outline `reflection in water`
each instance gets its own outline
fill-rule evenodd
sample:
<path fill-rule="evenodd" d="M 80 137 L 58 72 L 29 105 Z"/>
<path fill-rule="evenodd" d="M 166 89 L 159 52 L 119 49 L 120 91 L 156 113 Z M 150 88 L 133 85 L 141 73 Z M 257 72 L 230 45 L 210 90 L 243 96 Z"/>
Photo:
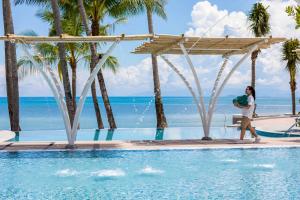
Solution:
<path fill-rule="evenodd" d="M 106 140 L 109 141 L 111 141 L 112 140 L 115 129 L 108 129 Z"/>
<path fill-rule="evenodd" d="M 19 132 L 15 132 L 15 136 L 14 141 L 18 142 L 19 140 Z"/>
<path fill-rule="evenodd" d="M 156 140 L 163 140 L 164 133 L 164 129 L 163 128 L 160 128 L 156 129 L 155 141 Z"/>
<path fill-rule="evenodd" d="M 94 137 L 94 141 L 98 141 L 99 139 L 100 131 L 101 130 L 97 129 L 95 131 Z"/>

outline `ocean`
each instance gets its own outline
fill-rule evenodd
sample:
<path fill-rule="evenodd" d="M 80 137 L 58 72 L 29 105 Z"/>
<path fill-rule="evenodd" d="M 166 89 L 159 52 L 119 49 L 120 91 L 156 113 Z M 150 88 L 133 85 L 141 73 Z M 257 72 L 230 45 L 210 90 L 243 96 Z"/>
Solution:
<path fill-rule="evenodd" d="M 52 97 L 20 97 L 20 113 L 21 127 L 24 131 L 47 130 L 62 130 L 64 127 L 62 119 L 54 98 Z M 118 128 L 156 128 L 154 97 L 111 97 L 110 100 Z M 169 127 L 201 127 L 201 122 L 196 107 L 191 97 L 163 97 L 164 108 Z M 291 112 L 291 101 L 290 97 L 283 98 L 265 97 L 256 99 L 257 107 L 257 112 L 259 115 L 282 114 Z M 231 124 L 232 118 L 232 114 L 240 113 L 240 110 L 234 107 L 232 103 L 233 96 L 229 96 L 220 98 L 216 109 L 212 124 L 213 127 L 220 127 Z M 97 126 L 92 100 L 89 96 L 86 101 L 84 107 L 80 120 L 80 125 L 81 129 L 95 129 Z M 9 129 L 9 121 L 7 107 L 7 102 L 5 97 L 0 97 L 0 129 Z M 108 128 L 106 115 L 102 99 L 99 98 L 102 116 L 105 127 Z M 205 98 L 205 102 L 208 103 L 208 98 Z"/>

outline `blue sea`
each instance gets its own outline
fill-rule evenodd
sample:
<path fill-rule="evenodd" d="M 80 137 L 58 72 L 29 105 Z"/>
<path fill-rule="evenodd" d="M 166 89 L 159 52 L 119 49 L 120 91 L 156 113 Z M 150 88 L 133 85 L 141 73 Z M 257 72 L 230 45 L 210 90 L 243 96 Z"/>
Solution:
<path fill-rule="evenodd" d="M 21 127 L 23 131 L 40 130 L 60 130 L 64 129 L 63 122 L 54 97 L 20 97 L 20 111 Z M 153 97 L 111 97 L 110 100 L 118 128 L 156 128 L 155 106 Z M 195 105 L 191 97 L 163 97 L 164 108 L 169 127 L 198 127 L 202 125 Z M 259 115 L 282 114 L 291 112 L 291 101 L 290 97 L 284 98 L 265 97 L 256 99 L 257 107 L 257 112 Z M 232 114 L 240 113 L 240 111 L 232 105 L 232 101 L 233 97 L 220 97 L 214 116 L 212 126 L 215 127 L 221 127 L 231 123 L 232 118 Z M 95 129 L 97 126 L 92 100 L 91 98 L 87 98 L 80 120 L 80 125 L 81 129 Z M 0 129 L 9 129 L 9 122 L 6 97 L 0 97 Z M 106 115 L 102 99 L 99 99 L 103 121 L 107 129 L 108 126 Z M 206 97 L 206 103 L 209 101 Z"/>

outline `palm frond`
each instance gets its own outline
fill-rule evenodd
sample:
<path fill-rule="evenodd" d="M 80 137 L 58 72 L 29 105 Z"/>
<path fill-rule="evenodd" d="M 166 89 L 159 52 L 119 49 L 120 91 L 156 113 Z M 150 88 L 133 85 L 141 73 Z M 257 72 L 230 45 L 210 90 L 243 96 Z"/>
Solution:
<path fill-rule="evenodd" d="M 290 39 L 283 44 L 282 53 L 282 60 L 287 62 L 285 69 L 291 73 L 289 74 L 293 74 L 293 77 L 295 77 L 298 70 L 297 67 L 298 63 L 299 65 L 300 58 L 298 54 L 293 50 L 297 50 L 295 49 L 299 48 L 300 44 L 298 39 Z"/>
<path fill-rule="evenodd" d="M 254 33 L 255 37 L 261 37 L 266 35 L 271 32 L 270 22 L 269 24 L 270 15 L 267 10 L 268 9 L 264 7 L 262 3 L 255 3 L 252 8 L 248 16 L 248 20 L 250 23 L 250 28 L 253 33 Z"/>
<path fill-rule="evenodd" d="M 117 58 L 113 56 L 109 56 L 106 61 L 102 67 L 103 69 L 107 69 L 110 70 L 114 73 L 116 73 L 119 67 L 119 63 Z M 87 54 L 81 57 L 83 58 L 81 58 L 83 61 L 84 62 L 84 66 L 88 67 L 91 60 L 91 55 Z M 102 56 L 102 54 L 99 54 L 100 59 Z"/>
<path fill-rule="evenodd" d="M 152 13 L 153 13 L 166 20 L 167 18 L 167 16 L 165 10 L 165 6 L 167 3 L 167 1 L 165 0 L 145 0 L 146 8 L 152 11 Z"/>
<path fill-rule="evenodd" d="M 114 73 L 116 73 L 119 67 L 118 59 L 117 58 L 113 56 L 109 56 L 106 61 L 102 67 L 104 69 L 108 69 L 110 70 Z"/>
<path fill-rule="evenodd" d="M 107 35 L 112 34 L 115 30 L 116 26 L 120 24 L 125 23 L 127 22 L 127 18 L 123 17 L 119 17 L 121 18 L 118 18 L 114 21 L 111 23 L 100 26 L 99 31 L 99 35 Z"/>
<path fill-rule="evenodd" d="M 42 6 L 49 3 L 49 1 L 47 0 L 14 0 L 14 4 L 17 5 L 25 4 L 29 5 L 33 5 Z"/>
<path fill-rule="evenodd" d="M 33 64 L 31 60 L 26 56 L 22 56 L 24 57 L 19 58 L 17 63 L 18 69 L 18 73 L 20 80 L 23 80 L 25 77 L 30 76 L 34 76 L 39 74 L 39 70 Z M 40 66 L 43 70 L 45 67 L 42 63 L 38 56 L 34 56 L 33 59 L 39 64 L 40 64 L 39 68 Z"/>

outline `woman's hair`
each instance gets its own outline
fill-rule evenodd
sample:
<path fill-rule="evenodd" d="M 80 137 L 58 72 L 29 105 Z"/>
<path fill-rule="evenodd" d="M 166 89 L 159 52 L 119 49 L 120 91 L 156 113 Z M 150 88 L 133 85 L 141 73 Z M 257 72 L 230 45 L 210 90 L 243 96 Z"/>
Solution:
<path fill-rule="evenodd" d="M 255 89 L 251 86 L 247 86 L 247 87 L 251 92 L 252 95 L 255 101 L 256 98 L 256 96 Z"/>

